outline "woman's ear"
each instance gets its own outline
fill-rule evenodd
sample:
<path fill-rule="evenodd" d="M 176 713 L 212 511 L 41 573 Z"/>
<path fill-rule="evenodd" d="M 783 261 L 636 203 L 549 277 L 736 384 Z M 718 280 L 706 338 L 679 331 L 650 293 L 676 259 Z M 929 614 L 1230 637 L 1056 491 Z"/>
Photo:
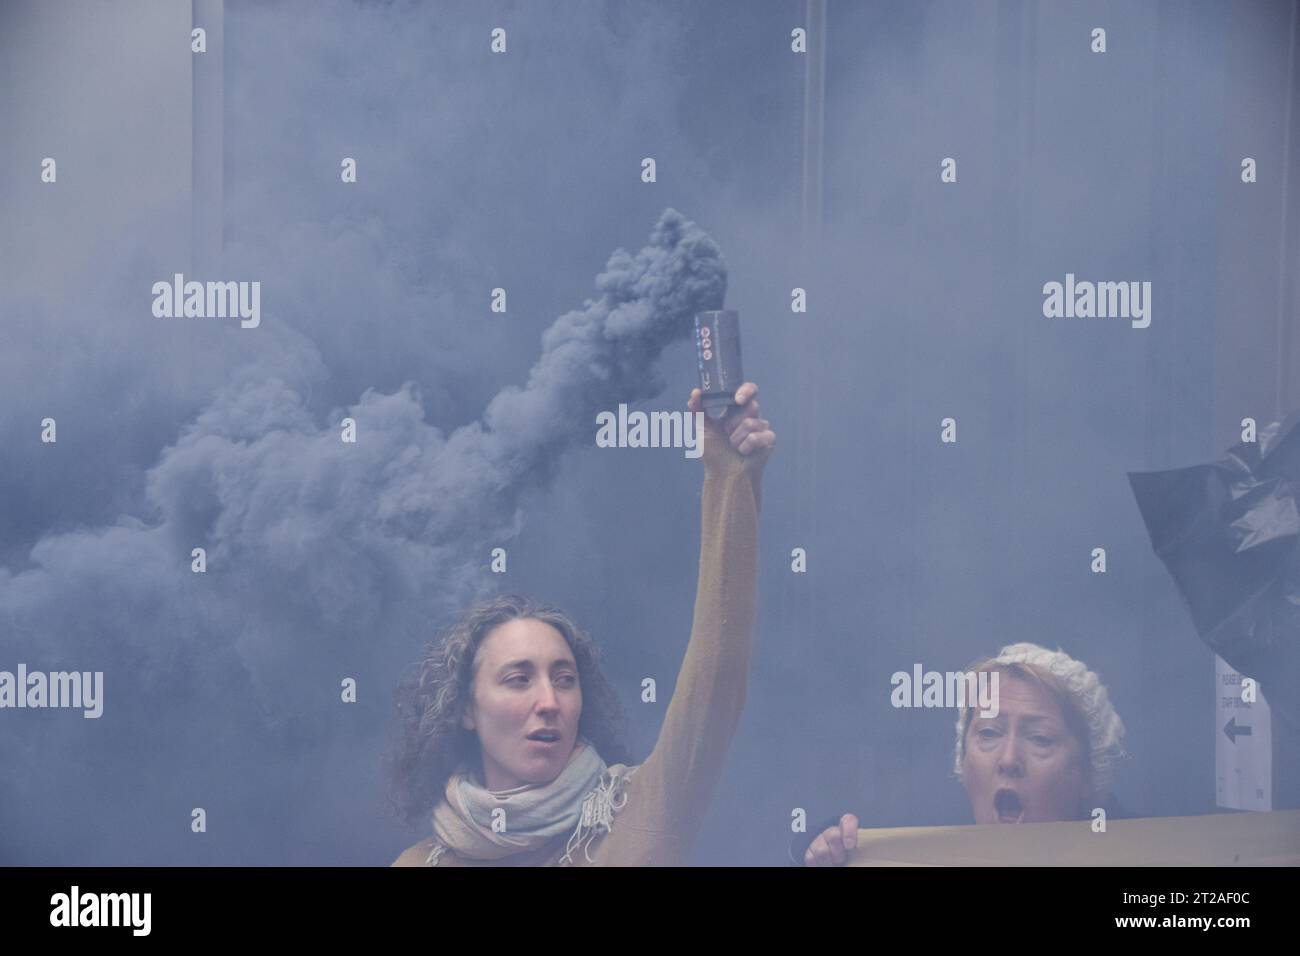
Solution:
<path fill-rule="evenodd" d="M 476 728 L 475 720 L 472 714 L 472 705 L 466 707 L 465 711 L 462 716 L 461 723 L 463 728 L 473 732 Z"/>

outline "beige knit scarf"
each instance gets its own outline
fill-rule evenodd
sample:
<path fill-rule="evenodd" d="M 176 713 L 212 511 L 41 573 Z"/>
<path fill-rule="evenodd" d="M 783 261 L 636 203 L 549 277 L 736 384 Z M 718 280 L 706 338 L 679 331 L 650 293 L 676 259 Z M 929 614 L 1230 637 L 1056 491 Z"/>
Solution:
<path fill-rule="evenodd" d="M 615 816 L 628 800 L 625 785 L 636 769 L 622 764 L 606 765 L 590 742 L 580 740 L 572 757 L 556 779 L 546 784 L 530 784 L 502 791 L 490 791 L 466 767 L 449 777 L 444 796 L 433 811 L 434 845 L 425 863 L 434 867 L 448 848 L 465 859 L 492 860 L 536 849 L 564 832 L 572 832 L 559 865 L 572 864 L 574 853 L 580 848 L 589 863 L 591 842 L 611 830 Z"/>

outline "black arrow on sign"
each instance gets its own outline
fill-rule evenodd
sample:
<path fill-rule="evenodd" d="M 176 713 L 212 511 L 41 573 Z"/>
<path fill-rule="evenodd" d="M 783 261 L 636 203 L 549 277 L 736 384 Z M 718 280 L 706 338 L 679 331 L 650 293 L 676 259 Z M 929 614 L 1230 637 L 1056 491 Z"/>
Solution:
<path fill-rule="evenodd" d="M 1252 736 L 1252 728 L 1248 725 L 1237 725 L 1233 716 L 1223 728 L 1226 736 L 1235 744 L 1235 738 L 1238 736 Z"/>

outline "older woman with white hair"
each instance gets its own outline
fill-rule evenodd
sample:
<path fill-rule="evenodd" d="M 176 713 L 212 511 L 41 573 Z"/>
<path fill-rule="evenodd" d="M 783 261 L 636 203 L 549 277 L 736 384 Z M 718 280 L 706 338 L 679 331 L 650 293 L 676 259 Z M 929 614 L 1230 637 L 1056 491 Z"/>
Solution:
<path fill-rule="evenodd" d="M 1051 651 L 1029 642 L 1004 646 L 998 656 L 976 662 L 966 669 L 969 673 L 998 673 L 998 706 L 993 717 L 971 706 L 962 707 L 956 725 L 954 770 L 966 790 L 976 824 L 1011 824 L 1088 819 L 1094 807 L 1105 807 L 1109 816 L 1120 816 L 1110 792 L 1115 758 L 1122 754 L 1123 725 L 1097 675 L 1061 650 Z M 816 836 L 806 848 L 792 848 L 792 858 L 808 865 L 842 864 L 855 846 L 859 824 L 857 816 L 848 813 Z"/>

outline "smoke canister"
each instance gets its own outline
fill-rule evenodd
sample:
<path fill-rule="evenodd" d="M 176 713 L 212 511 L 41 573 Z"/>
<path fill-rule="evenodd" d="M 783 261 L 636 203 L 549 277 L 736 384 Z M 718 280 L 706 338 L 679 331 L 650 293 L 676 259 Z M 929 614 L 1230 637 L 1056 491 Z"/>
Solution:
<path fill-rule="evenodd" d="M 743 376 L 738 312 L 734 310 L 697 312 L 695 319 L 697 357 L 703 409 L 710 418 L 723 418 L 735 405 L 733 396 L 744 380 Z"/>

